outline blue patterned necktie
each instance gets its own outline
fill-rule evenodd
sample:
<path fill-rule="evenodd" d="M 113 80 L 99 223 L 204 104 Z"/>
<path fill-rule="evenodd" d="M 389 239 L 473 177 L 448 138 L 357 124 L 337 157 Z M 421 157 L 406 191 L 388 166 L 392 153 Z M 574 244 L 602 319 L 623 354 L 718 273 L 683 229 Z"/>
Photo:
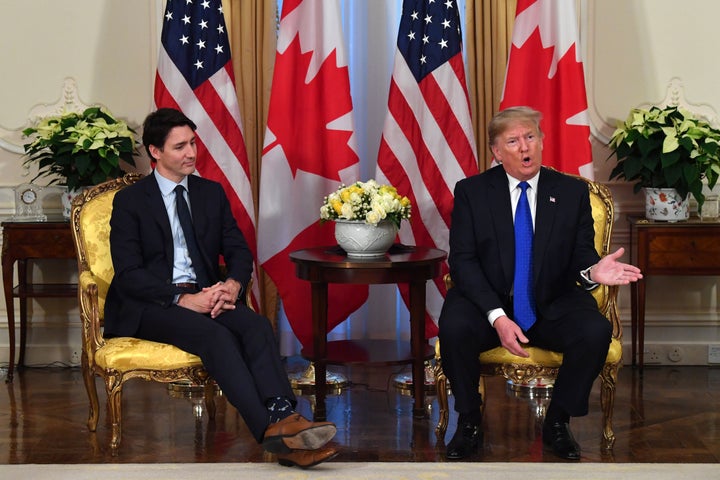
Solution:
<path fill-rule="evenodd" d="M 200 287 L 209 286 L 209 278 L 206 270 L 202 262 L 202 257 L 196 239 L 191 216 L 187 202 L 184 197 L 185 188 L 181 185 L 177 185 L 174 190 L 176 195 L 176 210 L 190 256 L 191 262 L 196 275 L 196 280 Z"/>
<path fill-rule="evenodd" d="M 513 303 L 515 322 L 525 331 L 529 330 L 536 321 L 534 293 L 532 287 L 532 273 L 533 267 L 532 263 L 533 249 L 533 224 L 527 195 L 528 183 L 523 181 L 518 184 L 522 191 L 517 205 L 515 217 L 515 262 L 514 285 Z"/>

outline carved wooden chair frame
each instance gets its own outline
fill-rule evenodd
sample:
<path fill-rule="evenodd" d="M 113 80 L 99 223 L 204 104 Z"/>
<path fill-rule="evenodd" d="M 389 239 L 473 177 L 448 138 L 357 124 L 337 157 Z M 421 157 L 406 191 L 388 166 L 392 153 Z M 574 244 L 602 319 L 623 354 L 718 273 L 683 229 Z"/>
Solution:
<path fill-rule="evenodd" d="M 71 228 L 76 248 L 79 273 L 79 302 L 82 327 L 82 354 L 81 361 L 83 377 L 89 400 L 88 430 L 96 432 L 99 415 L 99 405 L 94 376 L 100 376 L 105 384 L 112 433 L 110 446 L 114 454 L 120 445 L 122 434 L 122 394 L 124 383 L 135 378 L 164 383 L 186 381 L 203 386 L 207 412 L 212 419 L 215 414 L 214 394 L 216 385 L 205 370 L 199 357 L 189 354 L 174 346 L 127 337 L 106 339 L 102 336 L 104 301 L 113 272 L 94 272 L 93 268 L 100 255 L 110 255 L 109 238 L 87 238 L 86 226 L 109 221 L 113 196 L 121 189 L 137 181 L 142 175 L 132 173 L 88 189 L 74 200 L 71 216 Z M 110 209 L 99 218 L 84 218 L 85 209 L 98 201 L 108 202 Z M 101 242 L 91 245 L 87 242 Z"/>

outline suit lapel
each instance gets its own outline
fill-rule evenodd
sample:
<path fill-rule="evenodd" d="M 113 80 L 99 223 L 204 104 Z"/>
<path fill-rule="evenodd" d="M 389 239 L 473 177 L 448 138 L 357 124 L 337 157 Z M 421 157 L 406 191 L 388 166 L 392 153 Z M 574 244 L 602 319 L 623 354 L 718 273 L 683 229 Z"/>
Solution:
<path fill-rule="evenodd" d="M 489 206 L 493 220 L 495 230 L 497 233 L 498 251 L 500 252 L 500 260 L 505 276 L 506 284 L 512 285 L 514 274 L 514 225 L 512 215 L 511 200 L 509 190 L 507 175 L 502 167 L 495 167 L 496 174 L 493 177 L 490 183 L 489 200 L 490 204 Z"/>
<path fill-rule="evenodd" d="M 203 214 L 204 209 L 206 205 L 206 195 L 203 195 L 202 189 L 202 185 L 196 181 L 197 179 L 193 174 L 188 177 L 188 193 L 190 201 L 190 206 L 192 214 L 193 225 L 196 232 L 196 236 L 200 247 L 202 250 L 202 236 L 197 233 L 205 231 L 207 224 L 207 216 Z"/>
<path fill-rule="evenodd" d="M 208 207 L 208 195 L 207 188 L 198 179 L 194 174 L 188 177 L 188 191 L 194 231 L 195 230 L 198 247 L 207 272 L 211 275 L 214 270 L 211 266 L 214 264 L 211 261 L 204 241 L 206 237 L 200 233 L 205 232 L 209 230 L 208 220 L 209 216 L 204 213 Z"/>
<path fill-rule="evenodd" d="M 535 282 L 539 277 L 543 259 L 552 234 L 556 214 L 558 209 L 556 190 L 557 184 L 555 176 L 551 175 L 544 167 L 541 171 L 538 183 L 535 226 L 533 257 L 533 273 Z"/>
<path fill-rule="evenodd" d="M 174 246 L 172 233 L 168 216 L 160 190 L 154 175 L 147 175 L 147 180 L 144 186 L 145 194 L 147 196 L 145 204 L 148 208 L 149 215 L 159 226 L 163 235 L 162 242 L 170 270 L 172 272 L 174 256 Z"/>

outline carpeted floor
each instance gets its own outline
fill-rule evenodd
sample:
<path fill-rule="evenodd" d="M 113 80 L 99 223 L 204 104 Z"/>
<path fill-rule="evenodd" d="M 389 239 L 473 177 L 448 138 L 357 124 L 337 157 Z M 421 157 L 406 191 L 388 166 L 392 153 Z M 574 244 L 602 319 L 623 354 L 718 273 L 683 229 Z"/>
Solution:
<path fill-rule="evenodd" d="M 254 480 L 276 478 L 291 480 L 438 480 L 442 479 L 463 480 L 486 478 L 497 480 L 526 480 L 533 478 L 552 480 L 667 480 L 686 479 L 707 480 L 720 479 L 720 468 L 715 464 L 657 464 L 539 463 L 381 463 L 330 462 L 308 470 L 282 467 L 272 463 L 208 463 L 178 464 L 140 464 L 24 465 L 0 465 L 0 479 L 67 480 L 101 479 L 106 480 L 226 480 L 250 477 Z"/>

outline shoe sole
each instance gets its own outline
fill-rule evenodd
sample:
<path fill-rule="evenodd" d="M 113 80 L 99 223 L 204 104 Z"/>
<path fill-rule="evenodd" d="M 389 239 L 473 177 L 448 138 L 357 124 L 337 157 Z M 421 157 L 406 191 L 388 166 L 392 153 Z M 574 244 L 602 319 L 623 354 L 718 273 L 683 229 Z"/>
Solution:
<path fill-rule="evenodd" d="M 262 445 L 265 450 L 271 453 L 289 453 L 293 450 L 315 450 L 322 447 L 334 437 L 337 430 L 334 425 L 323 425 L 303 430 L 294 435 L 284 436 L 273 436 L 264 439 Z"/>
<path fill-rule="evenodd" d="M 307 469 L 315 466 L 332 459 L 338 456 L 339 452 L 336 452 L 330 456 L 326 458 L 307 465 L 301 465 L 297 463 L 287 459 L 278 459 L 279 465 L 287 467 L 298 467 L 302 469 Z"/>

